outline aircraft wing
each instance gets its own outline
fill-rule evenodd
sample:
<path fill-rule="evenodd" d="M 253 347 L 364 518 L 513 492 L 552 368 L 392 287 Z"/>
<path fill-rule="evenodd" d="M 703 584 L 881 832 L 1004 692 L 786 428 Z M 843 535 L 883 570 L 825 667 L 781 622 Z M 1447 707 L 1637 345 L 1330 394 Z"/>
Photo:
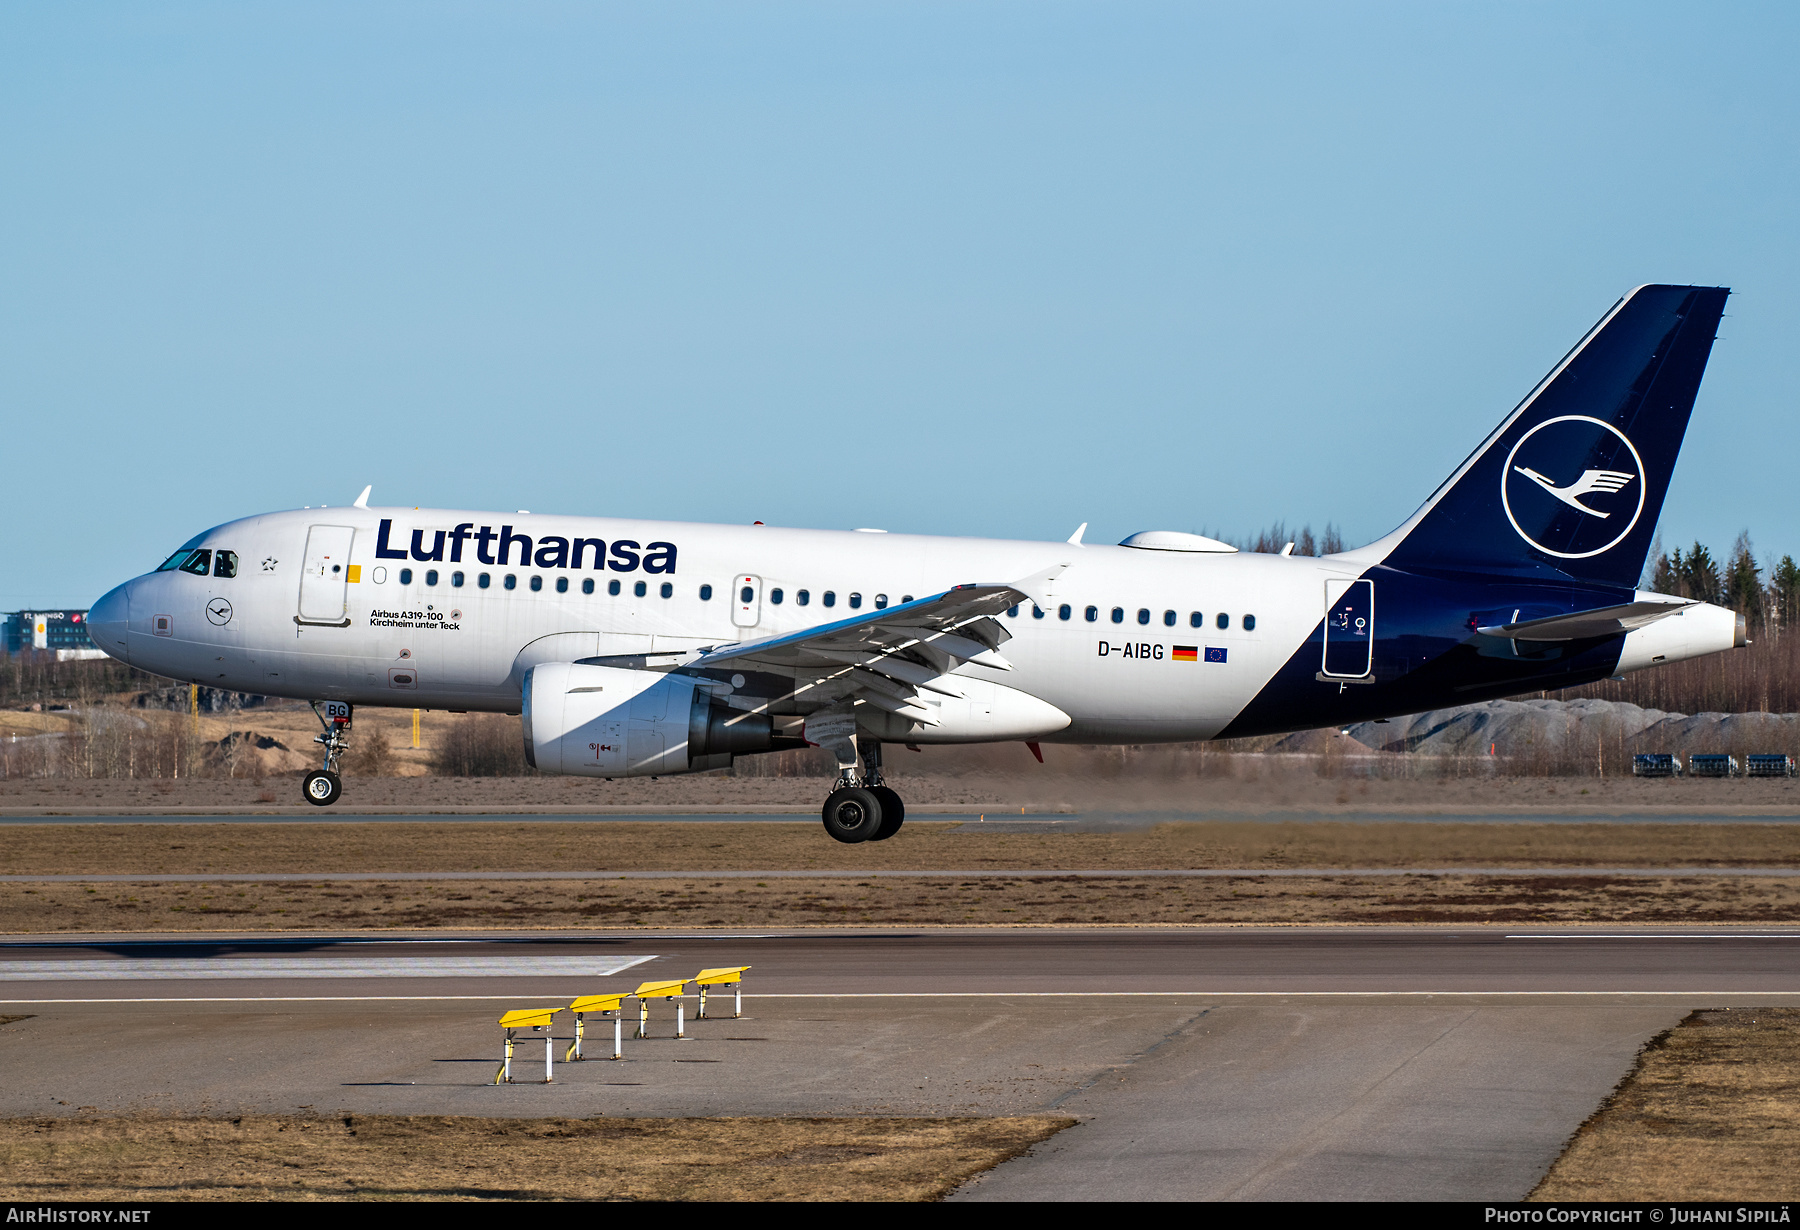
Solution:
<path fill-rule="evenodd" d="M 924 598 L 783 635 L 704 650 L 680 665 L 685 672 L 707 671 L 729 666 L 760 668 L 795 679 L 791 701 L 805 709 L 855 700 L 929 725 L 936 722 L 920 691 L 961 698 L 963 691 L 949 673 L 967 661 L 1004 672 L 1013 669 L 999 650 L 1011 635 L 994 616 L 1018 603 L 1033 601 L 1025 591 L 1010 584 L 967 584 Z"/>
<path fill-rule="evenodd" d="M 1695 603 L 1678 601 L 1645 601 L 1477 629 L 1481 634 L 1495 637 L 1535 641 L 1560 641 L 1621 635 L 1679 612 Z"/>

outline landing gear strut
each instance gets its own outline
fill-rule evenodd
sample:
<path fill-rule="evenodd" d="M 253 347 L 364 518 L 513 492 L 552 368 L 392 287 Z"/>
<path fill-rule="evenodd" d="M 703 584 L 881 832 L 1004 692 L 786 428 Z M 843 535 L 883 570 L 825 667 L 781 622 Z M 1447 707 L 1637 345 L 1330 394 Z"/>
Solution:
<path fill-rule="evenodd" d="M 341 778 L 338 771 L 339 763 L 348 743 L 347 729 L 351 721 L 351 706 L 343 702 L 312 702 L 312 707 L 325 731 L 313 741 L 324 746 L 323 768 L 304 775 L 302 783 L 303 796 L 308 803 L 318 806 L 328 806 L 336 802 L 342 793 Z"/>
<path fill-rule="evenodd" d="M 866 772 L 859 778 L 854 765 L 841 769 L 839 783 L 825 802 L 822 815 L 827 833 L 839 842 L 850 843 L 885 840 L 898 832 L 904 822 L 904 805 L 900 795 L 884 784 L 881 769 L 881 744 L 870 740 L 861 749 Z"/>

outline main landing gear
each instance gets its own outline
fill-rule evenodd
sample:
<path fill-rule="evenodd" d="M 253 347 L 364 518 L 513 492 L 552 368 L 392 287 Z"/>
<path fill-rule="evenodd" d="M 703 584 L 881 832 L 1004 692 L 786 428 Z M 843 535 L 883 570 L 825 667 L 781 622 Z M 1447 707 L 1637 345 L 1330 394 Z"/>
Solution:
<path fill-rule="evenodd" d="M 835 840 L 849 844 L 885 840 L 898 832 L 904 822 L 904 803 L 898 794 L 884 784 L 881 771 L 881 744 L 870 740 L 862 749 L 866 771 L 859 779 L 853 766 L 841 770 L 839 783 L 825 802 L 822 813 L 826 831 Z"/>
<path fill-rule="evenodd" d="M 329 806 L 341 798 L 342 790 L 339 763 L 348 743 L 347 731 L 351 721 L 352 710 L 350 704 L 335 701 L 313 702 L 312 706 L 325 731 L 314 742 L 325 745 L 323 767 L 305 775 L 302 782 L 303 795 L 308 803 L 318 806 Z"/>

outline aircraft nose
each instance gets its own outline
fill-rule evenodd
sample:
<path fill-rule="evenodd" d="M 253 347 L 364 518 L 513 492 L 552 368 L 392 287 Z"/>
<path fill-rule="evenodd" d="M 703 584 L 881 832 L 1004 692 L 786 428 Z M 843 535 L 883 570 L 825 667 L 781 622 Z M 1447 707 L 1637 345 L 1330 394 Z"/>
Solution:
<path fill-rule="evenodd" d="M 129 623 L 129 583 L 115 588 L 94 603 L 88 614 L 88 633 L 95 644 L 113 657 L 129 663 L 127 635 Z"/>

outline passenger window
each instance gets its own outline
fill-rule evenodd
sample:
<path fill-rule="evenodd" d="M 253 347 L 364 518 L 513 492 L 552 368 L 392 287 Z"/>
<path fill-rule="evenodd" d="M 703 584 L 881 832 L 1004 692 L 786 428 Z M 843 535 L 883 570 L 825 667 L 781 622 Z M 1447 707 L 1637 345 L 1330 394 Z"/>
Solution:
<path fill-rule="evenodd" d="M 533 575 L 529 581 L 529 588 L 534 592 L 542 591 L 543 586 L 543 578 L 538 575 Z"/>
<path fill-rule="evenodd" d="M 854 610 L 860 608 L 862 604 L 862 595 L 858 592 L 852 592 L 849 596 L 848 603 L 849 607 Z"/>
<path fill-rule="evenodd" d="M 427 570 L 425 577 L 425 583 L 429 586 L 434 586 L 438 583 L 439 575 L 436 570 Z"/>
<path fill-rule="evenodd" d="M 1216 627 L 1221 630 L 1227 630 L 1230 625 L 1230 618 L 1228 614 L 1221 612 L 1216 616 Z"/>
<path fill-rule="evenodd" d="M 1020 611 L 1019 605 L 1015 604 L 1007 609 L 1006 613 L 1009 618 L 1017 618 Z"/>
<path fill-rule="evenodd" d="M 403 585 L 408 585 L 412 584 L 413 572 L 410 568 L 403 568 L 399 570 L 399 582 Z"/>
<path fill-rule="evenodd" d="M 213 573 L 214 577 L 233 578 L 237 575 L 238 563 L 238 558 L 235 552 L 223 550 L 216 551 Z"/>
<path fill-rule="evenodd" d="M 1256 617 L 1252 614 L 1243 615 L 1242 622 L 1242 626 L 1245 631 L 1254 631 L 1256 624 Z"/>
<path fill-rule="evenodd" d="M 555 587 L 557 593 L 564 593 L 568 592 L 569 586 L 568 578 L 564 577 L 557 578 Z"/>
<path fill-rule="evenodd" d="M 1189 622 L 1191 627 L 1197 629 L 1204 627 L 1204 617 L 1202 612 L 1195 611 L 1190 613 Z"/>
<path fill-rule="evenodd" d="M 517 585 L 517 577 L 513 574 L 507 574 L 503 579 L 503 587 L 509 591 L 516 589 Z"/>
<path fill-rule="evenodd" d="M 483 573 L 479 574 L 477 583 L 479 588 L 484 589 L 489 588 L 491 584 L 491 578 L 490 574 Z"/>
<path fill-rule="evenodd" d="M 770 590 L 770 600 L 772 604 L 777 605 L 781 604 L 785 598 L 784 589 L 777 587 Z"/>
<path fill-rule="evenodd" d="M 585 595 L 592 595 L 595 591 L 595 581 L 591 578 L 584 578 L 582 584 L 582 593 Z"/>
<path fill-rule="evenodd" d="M 372 570 L 372 579 L 375 584 L 384 584 L 387 578 L 387 568 L 378 566 Z"/>
<path fill-rule="evenodd" d="M 1068 604 L 1062 604 L 1058 610 L 1059 619 L 1065 621 L 1071 620 L 1072 615 L 1072 607 Z"/>
<path fill-rule="evenodd" d="M 1147 609 L 1141 607 L 1137 613 L 1137 622 L 1141 625 L 1146 625 L 1150 624 L 1151 612 Z"/>
<path fill-rule="evenodd" d="M 885 609 L 889 602 L 887 594 L 877 594 L 874 600 L 874 605 L 876 609 Z"/>
<path fill-rule="evenodd" d="M 1124 609 L 1119 607 L 1113 607 L 1111 613 L 1111 619 L 1114 624 L 1123 624 L 1125 615 Z"/>
<path fill-rule="evenodd" d="M 668 599 L 672 598 L 674 590 L 672 583 L 664 582 L 660 587 L 660 596 L 664 599 Z"/>
<path fill-rule="evenodd" d="M 751 586 L 745 586 L 740 589 L 739 602 L 745 605 L 749 605 L 753 603 L 755 598 L 755 589 Z"/>
<path fill-rule="evenodd" d="M 647 596 L 647 582 L 639 580 L 634 584 L 633 591 L 635 596 L 641 598 Z"/>
<path fill-rule="evenodd" d="M 1087 622 L 1096 622 L 1098 619 L 1098 607 L 1090 605 L 1085 608 L 1084 616 Z"/>
<path fill-rule="evenodd" d="M 200 549 L 193 552 L 184 563 L 179 566 L 179 570 L 195 575 L 202 576 L 209 575 L 212 551 L 205 549 Z"/>
<path fill-rule="evenodd" d="M 621 592 L 621 582 L 615 579 L 609 582 L 608 589 L 609 596 L 618 596 Z"/>
<path fill-rule="evenodd" d="M 1163 617 L 1164 625 L 1170 627 L 1174 627 L 1177 622 L 1177 613 L 1173 610 L 1166 610 Z"/>
<path fill-rule="evenodd" d="M 914 601 L 914 595 L 906 594 L 901 597 L 902 604 Z"/>
<path fill-rule="evenodd" d="M 713 587 L 709 584 L 702 584 L 699 589 L 699 598 L 703 601 L 710 601 L 713 594 Z"/>
<path fill-rule="evenodd" d="M 796 597 L 796 601 L 798 605 L 805 606 L 809 604 L 810 600 L 810 592 L 805 589 L 797 590 Z"/>
<path fill-rule="evenodd" d="M 1045 612 L 1035 604 L 1032 605 L 1032 618 L 1042 620 L 1045 616 Z"/>
<path fill-rule="evenodd" d="M 826 608 L 834 607 L 836 602 L 836 595 L 834 591 L 825 591 L 822 597 L 822 603 Z"/>
<path fill-rule="evenodd" d="M 453 571 L 450 579 L 452 587 L 458 588 L 463 587 L 465 580 L 465 574 L 460 571 Z"/>

